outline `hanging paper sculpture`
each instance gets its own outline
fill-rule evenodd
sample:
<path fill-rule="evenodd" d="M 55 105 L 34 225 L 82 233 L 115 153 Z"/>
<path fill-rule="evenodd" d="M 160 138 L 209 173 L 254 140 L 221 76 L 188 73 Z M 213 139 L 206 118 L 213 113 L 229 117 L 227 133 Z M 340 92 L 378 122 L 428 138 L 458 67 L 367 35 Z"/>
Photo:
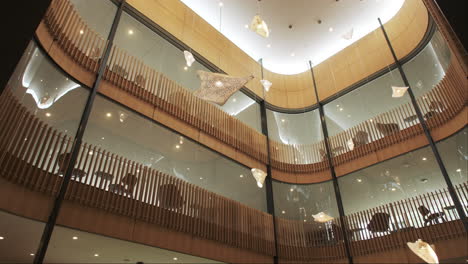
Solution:
<path fill-rule="evenodd" d="M 347 40 L 351 40 L 353 36 L 354 30 L 355 29 L 351 28 L 352 29 L 343 35 L 342 36 L 343 38 Z"/>
<path fill-rule="evenodd" d="M 433 245 L 430 245 L 420 239 L 419 239 L 413 243 L 409 242 L 407 242 L 407 244 L 411 251 L 426 262 L 429 263 L 436 263 L 438 264 L 439 262 L 438 258 L 433 248 Z"/>
<path fill-rule="evenodd" d="M 262 18 L 258 15 L 255 15 L 253 19 L 250 26 L 250 29 L 261 36 L 266 38 L 269 37 L 269 30 L 267 25 L 265 21 L 261 19 Z"/>
<path fill-rule="evenodd" d="M 194 61 L 195 63 L 195 59 L 192 53 L 186 50 L 182 53 L 184 53 L 184 55 L 186 62 L 186 64 L 189 68 L 193 63 Z"/>
<path fill-rule="evenodd" d="M 347 143 L 349 149 L 352 150 L 354 149 L 354 142 L 352 138 L 348 140 Z"/>
<path fill-rule="evenodd" d="M 272 85 L 273 84 L 269 81 L 265 79 L 261 80 L 260 81 L 265 90 L 268 92 L 270 88 Z"/>
<path fill-rule="evenodd" d="M 315 215 L 312 215 L 312 218 L 313 216 L 315 222 L 324 223 L 328 222 L 334 219 L 334 218 L 328 215 L 323 212 L 321 212 Z"/>
<path fill-rule="evenodd" d="M 257 182 L 258 187 L 261 188 L 263 187 L 263 184 L 267 175 L 264 171 L 261 170 L 256 168 L 252 168 L 251 171 L 253 176 Z"/>
<path fill-rule="evenodd" d="M 201 81 L 201 85 L 199 89 L 195 90 L 193 94 L 198 97 L 204 100 L 212 102 L 223 106 L 230 97 L 252 79 L 253 79 L 253 76 L 243 77 L 233 77 L 223 74 L 209 72 L 198 70 L 197 75 Z"/>
<path fill-rule="evenodd" d="M 394 98 L 398 98 L 403 96 L 406 92 L 409 87 L 400 87 L 392 86 L 392 97 Z"/>

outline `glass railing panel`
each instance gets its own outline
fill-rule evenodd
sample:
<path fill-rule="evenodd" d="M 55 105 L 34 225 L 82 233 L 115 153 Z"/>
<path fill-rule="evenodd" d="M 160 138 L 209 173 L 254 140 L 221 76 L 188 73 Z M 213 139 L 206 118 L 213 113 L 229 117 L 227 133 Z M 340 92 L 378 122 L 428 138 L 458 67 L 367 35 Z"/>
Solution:
<path fill-rule="evenodd" d="M 94 31 L 104 38 L 107 39 L 117 10 L 117 6 L 110 0 L 103 0 L 99 1 L 89 0 L 68 0 L 72 4 L 74 8 L 87 26 Z M 84 30 L 80 28 L 79 30 Z"/>

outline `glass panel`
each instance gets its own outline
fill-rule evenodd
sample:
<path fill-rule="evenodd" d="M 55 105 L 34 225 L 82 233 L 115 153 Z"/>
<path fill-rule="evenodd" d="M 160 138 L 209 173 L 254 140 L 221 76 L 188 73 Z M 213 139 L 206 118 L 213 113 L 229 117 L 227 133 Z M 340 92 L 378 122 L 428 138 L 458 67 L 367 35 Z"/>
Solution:
<path fill-rule="evenodd" d="M 220 262 L 172 251 L 126 241 L 67 228 L 57 226 L 54 230 L 46 257 L 45 262 L 50 263 L 145 263 L 222 263 Z"/>
<path fill-rule="evenodd" d="M 323 139 L 319 113 L 318 109 L 303 113 L 295 114 L 289 114 L 271 111 L 267 109 L 268 131 L 270 139 L 285 144 L 309 144 L 318 142 Z"/>
<path fill-rule="evenodd" d="M 314 184 L 293 184 L 273 181 L 273 189 L 275 208 L 275 212 L 277 217 L 306 222 L 313 222 L 314 220 L 313 215 L 323 212 L 337 219 L 339 215 L 332 181 L 330 181 Z"/>
<path fill-rule="evenodd" d="M 2 109 L 0 117 L 0 135 L 2 139 L 0 143 L 0 155 L 1 185 L 8 189 L 2 192 L 5 196 L 1 198 L 4 210 L 13 210 L 16 214 L 30 218 L 43 219 L 48 217 L 51 205 L 62 181 L 62 177 L 68 166 L 68 158 L 63 154 L 71 151 L 72 145 L 89 92 L 87 88 L 82 87 L 58 69 L 48 59 L 32 41 L 17 66 L 5 89 L 0 98 Z M 32 255 L 36 252 L 39 240 L 43 230 L 44 224 L 33 222 L 27 231 L 28 242 L 14 250 L 7 250 L 0 254 L 0 262 L 32 262 Z M 28 221 L 19 220 L 9 223 L 9 231 L 0 230 L 18 237 L 22 233 L 21 224 Z M 9 221 L 7 215 L 3 213 L 1 221 Z M 12 239 L 8 244 L 15 244 Z M 16 190 L 14 195 L 10 190 Z"/>
<path fill-rule="evenodd" d="M 148 66 L 164 74 L 170 79 L 187 89 L 192 91 L 200 88 L 200 81 L 196 73 L 198 70 L 211 71 L 200 63 L 196 61 L 189 67 L 186 66 L 186 62 L 182 50 L 176 47 L 128 14 L 123 13 L 116 34 L 114 42 L 117 47 L 121 48 L 130 55 L 140 60 Z M 215 105 L 228 114 L 237 118 L 258 131 L 261 131 L 259 104 L 249 97 L 240 91 L 238 91 L 231 97 L 225 105 L 221 106 Z"/>
<path fill-rule="evenodd" d="M 85 24 L 105 39 L 108 37 L 117 9 L 116 5 L 109 0 L 102 0 L 98 1 L 92 0 L 70 0 L 74 7 L 78 12 L 80 16 L 84 21 Z"/>

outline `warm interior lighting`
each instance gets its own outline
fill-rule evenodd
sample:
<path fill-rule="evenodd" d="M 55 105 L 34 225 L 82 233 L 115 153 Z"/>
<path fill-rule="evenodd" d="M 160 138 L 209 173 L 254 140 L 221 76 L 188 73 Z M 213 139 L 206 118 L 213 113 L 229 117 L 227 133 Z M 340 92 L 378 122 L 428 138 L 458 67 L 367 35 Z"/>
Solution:
<path fill-rule="evenodd" d="M 244 177 L 243 174 L 240 174 L 240 178 L 243 178 Z"/>
<path fill-rule="evenodd" d="M 192 53 L 186 50 L 182 53 L 184 53 L 184 55 L 186 62 L 186 64 L 189 68 L 195 61 L 195 59 Z"/>
<path fill-rule="evenodd" d="M 287 213 L 283 210 L 282 213 L 283 214 Z"/>
<path fill-rule="evenodd" d="M 84 34 L 84 30 L 81 29 L 79 32 L 82 36 Z"/>
<path fill-rule="evenodd" d="M 462 171 L 459 167 L 456 171 L 457 172 L 461 172 Z"/>
<path fill-rule="evenodd" d="M 223 2 L 219 2 L 219 6 L 222 7 L 224 6 Z"/>
<path fill-rule="evenodd" d="M 176 149 L 180 149 L 180 145 L 176 145 L 175 147 Z"/>
<path fill-rule="evenodd" d="M 411 242 L 407 242 L 407 244 L 410 250 L 415 254 L 426 262 L 429 263 L 439 263 L 439 261 L 437 255 L 434 250 L 433 245 L 429 245 L 429 244 L 420 239 L 419 239 L 413 243 Z"/>
<path fill-rule="evenodd" d="M 263 187 L 264 182 L 267 175 L 263 170 L 255 168 L 252 168 L 251 171 L 253 176 L 257 182 L 258 187 L 261 188 Z"/>
<path fill-rule="evenodd" d="M 427 159 L 428 158 L 424 157 L 423 156 L 422 161 L 426 161 Z"/>
<path fill-rule="evenodd" d="M 200 88 L 194 91 L 193 95 L 207 101 L 215 103 L 219 105 L 224 105 L 231 96 L 240 89 L 248 82 L 253 79 L 252 75 L 244 77 L 234 77 L 224 74 L 210 72 L 198 70 L 197 75 L 201 82 Z"/>
<path fill-rule="evenodd" d="M 359 183 L 363 182 L 362 181 L 362 179 L 358 178 L 357 181 Z"/>
<path fill-rule="evenodd" d="M 124 113 L 120 113 L 119 116 L 119 120 L 121 123 L 125 122 L 126 119 L 128 115 Z"/>
<path fill-rule="evenodd" d="M 30 256 L 34 256 L 35 254 L 34 253 L 30 253 Z"/>
<path fill-rule="evenodd" d="M 0 240 L 4 240 L 4 237 L 2 236 L 0 236 Z"/>
<path fill-rule="evenodd" d="M 250 26 L 250 29 L 259 35 L 266 38 L 269 37 L 269 30 L 267 25 L 265 21 L 258 15 L 255 15 L 253 19 Z"/>
<path fill-rule="evenodd" d="M 179 259 L 176 257 L 174 257 L 173 260 L 176 261 Z"/>
<path fill-rule="evenodd" d="M 219 88 L 221 88 L 223 86 L 223 82 L 222 82 L 218 80 L 218 81 L 215 82 L 215 86 Z"/>
<path fill-rule="evenodd" d="M 77 240 L 79 238 L 77 236 L 73 236 L 72 238 L 73 240 Z"/>
<path fill-rule="evenodd" d="M 95 255 L 94 253 L 94 257 L 99 257 L 99 254 L 96 253 Z"/>
<path fill-rule="evenodd" d="M 135 34 L 134 33 L 134 32 L 131 28 L 129 31 L 128 29 L 128 34 L 131 35 Z"/>
<path fill-rule="evenodd" d="M 183 69 L 186 71 L 188 70 L 188 67 L 186 66 L 185 65 Z"/>
<path fill-rule="evenodd" d="M 273 84 L 269 81 L 265 79 L 264 79 L 260 80 L 260 81 L 265 90 L 266 91 L 268 92 L 270 88 L 272 85 Z"/>
<path fill-rule="evenodd" d="M 238 100 L 235 98 L 233 98 L 232 101 L 235 102 Z"/>
<path fill-rule="evenodd" d="M 392 97 L 394 98 L 398 98 L 403 96 L 406 92 L 409 87 L 400 87 L 392 86 Z"/>
<path fill-rule="evenodd" d="M 271 48 L 271 44 L 267 44 L 266 46 L 267 48 Z"/>
<path fill-rule="evenodd" d="M 333 27 L 330 27 L 329 30 L 329 32 L 333 32 L 334 28 L 333 30 Z"/>
<path fill-rule="evenodd" d="M 107 117 L 111 117 L 113 115 L 109 112 L 107 113 L 106 114 Z"/>
<path fill-rule="evenodd" d="M 328 222 L 334 219 L 334 218 L 328 215 L 323 212 L 321 212 L 315 215 L 312 215 L 312 218 L 313 216 L 315 222 L 324 223 Z"/>
<path fill-rule="evenodd" d="M 44 115 L 46 115 L 46 117 L 51 117 L 51 113 L 48 112 Z"/>

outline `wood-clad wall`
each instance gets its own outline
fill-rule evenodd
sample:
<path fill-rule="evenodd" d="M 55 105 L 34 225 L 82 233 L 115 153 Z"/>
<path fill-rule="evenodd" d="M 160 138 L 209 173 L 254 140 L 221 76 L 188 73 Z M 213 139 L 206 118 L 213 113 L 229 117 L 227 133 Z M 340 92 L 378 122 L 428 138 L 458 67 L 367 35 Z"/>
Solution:
<path fill-rule="evenodd" d="M 240 76 L 253 74 L 256 78 L 245 86 L 262 98 L 263 96 L 262 88 L 259 82 L 260 74 L 260 65 L 180 1 L 142 0 L 128 0 L 127 2 L 140 12 L 224 71 L 231 75 Z M 320 99 L 324 99 L 344 89 L 393 63 L 392 58 L 380 28 L 377 29 L 315 67 Z M 399 11 L 385 26 L 391 41 L 399 58 L 406 56 L 420 43 L 426 32 L 429 19 L 426 8 L 421 0 L 407 0 Z M 279 107 L 295 109 L 313 105 L 316 101 L 313 92 L 312 79 L 309 71 L 292 75 L 286 75 L 278 74 L 265 70 L 265 78 L 270 80 L 273 84 L 265 99 L 271 104 Z"/>

